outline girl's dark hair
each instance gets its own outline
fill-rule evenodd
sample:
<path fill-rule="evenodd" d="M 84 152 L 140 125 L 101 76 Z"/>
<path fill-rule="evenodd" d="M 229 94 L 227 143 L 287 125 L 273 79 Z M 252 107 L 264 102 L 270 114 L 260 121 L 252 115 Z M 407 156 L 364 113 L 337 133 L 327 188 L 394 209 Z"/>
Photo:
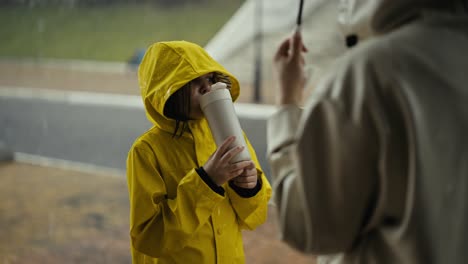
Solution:
<path fill-rule="evenodd" d="M 173 133 L 173 137 L 178 136 L 179 138 L 183 134 L 187 127 L 187 122 L 190 118 L 190 110 L 191 106 L 190 102 L 191 96 L 191 81 L 178 90 L 174 94 L 170 96 L 165 105 L 164 110 L 164 115 L 169 118 L 176 120 L 176 126 Z"/>
<path fill-rule="evenodd" d="M 177 136 L 180 137 L 184 132 L 187 128 L 188 124 L 188 120 L 190 120 L 191 98 L 191 82 L 189 82 L 182 87 L 172 95 L 170 96 L 165 105 L 164 110 L 164 115 L 169 118 L 176 120 L 176 126 L 173 133 L 173 137 Z M 231 82 L 228 76 L 220 73 L 214 72 L 214 82 L 220 81 L 226 83 L 229 90 L 231 87 Z"/>

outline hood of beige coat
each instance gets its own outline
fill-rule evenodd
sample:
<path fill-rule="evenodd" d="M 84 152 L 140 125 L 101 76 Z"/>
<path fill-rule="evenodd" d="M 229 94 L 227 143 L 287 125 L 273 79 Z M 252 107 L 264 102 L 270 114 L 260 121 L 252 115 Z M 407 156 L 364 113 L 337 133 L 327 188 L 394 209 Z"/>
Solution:
<path fill-rule="evenodd" d="M 439 12 L 460 13 L 467 13 L 468 0 L 339 0 L 338 9 L 338 21 L 346 37 L 357 37 L 360 41 L 377 34 L 383 34 L 393 30 L 421 16 L 425 11 L 430 10 Z"/>

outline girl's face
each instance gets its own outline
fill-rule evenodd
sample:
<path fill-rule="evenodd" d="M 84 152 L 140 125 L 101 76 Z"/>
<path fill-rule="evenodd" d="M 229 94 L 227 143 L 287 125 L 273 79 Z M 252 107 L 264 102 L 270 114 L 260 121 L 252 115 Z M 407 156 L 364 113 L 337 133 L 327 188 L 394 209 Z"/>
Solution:
<path fill-rule="evenodd" d="M 191 92 L 190 103 L 191 107 L 190 112 L 190 119 L 200 119 L 204 117 L 203 113 L 200 106 L 200 97 L 211 90 L 211 85 L 215 84 L 215 77 L 214 73 L 208 73 L 197 78 L 191 81 Z"/>

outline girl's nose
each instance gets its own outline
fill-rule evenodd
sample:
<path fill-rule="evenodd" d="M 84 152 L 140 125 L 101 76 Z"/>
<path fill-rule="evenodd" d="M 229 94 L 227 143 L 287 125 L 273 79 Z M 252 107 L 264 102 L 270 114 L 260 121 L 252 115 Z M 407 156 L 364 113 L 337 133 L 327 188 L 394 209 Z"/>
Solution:
<path fill-rule="evenodd" d="M 207 93 L 211 91 L 211 83 L 207 81 L 204 81 L 202 85 L 201 93 L 203 94 Z"/>

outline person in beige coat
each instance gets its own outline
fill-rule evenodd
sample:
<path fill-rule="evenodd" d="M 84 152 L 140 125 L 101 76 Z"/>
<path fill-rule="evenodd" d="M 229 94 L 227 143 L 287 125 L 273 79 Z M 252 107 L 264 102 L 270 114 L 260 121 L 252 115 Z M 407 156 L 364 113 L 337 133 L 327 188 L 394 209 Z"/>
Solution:
<path fill-rule="evenodd" d="M 406 0 L 363 0 L 359 1 L 342 1 L 341 21 L 357 21 L 345 16 L 368 14 L 369 35 L 337 60 L 334 66 L 319 82 L 302 108 L 301 104 L 304 82 L 304 45 L 299 31 L 281 44 L 274 58 L 278 87 L 277 98 L 279 109 L 268 121 L 268 154 L 274 185 L 274 199 L 277 206 L 282 240 L 300 251 L 317 255 L 319 263 L 428 263 L 447 264 L 466 263 L 468 255 L 468 20 L 466 1 Z M 355 32 L 359 40 L 365 38 Z"/>

